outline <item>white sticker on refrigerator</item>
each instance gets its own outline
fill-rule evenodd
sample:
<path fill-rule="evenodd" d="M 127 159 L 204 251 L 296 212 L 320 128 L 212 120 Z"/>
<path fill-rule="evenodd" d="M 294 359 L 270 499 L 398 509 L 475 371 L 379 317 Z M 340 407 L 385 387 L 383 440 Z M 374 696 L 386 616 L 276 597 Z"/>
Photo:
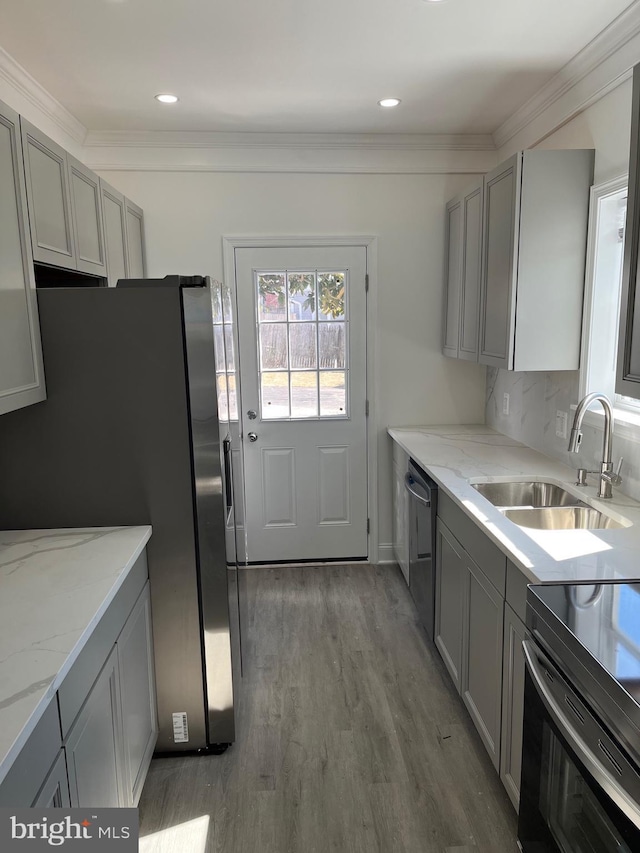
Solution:
<path fill-rule="evenodd" d="M 189 738 L 188 730 L 187 713 L 185 712 L 177 712 L 172 714 L 173 722 L 173 734 L 175 743 L 181 743 L 188 742 Z"/>

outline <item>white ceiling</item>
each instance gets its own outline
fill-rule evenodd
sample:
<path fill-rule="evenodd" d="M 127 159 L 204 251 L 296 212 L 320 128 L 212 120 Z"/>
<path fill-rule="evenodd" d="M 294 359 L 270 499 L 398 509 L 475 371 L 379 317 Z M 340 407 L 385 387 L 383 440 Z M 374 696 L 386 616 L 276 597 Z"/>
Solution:
<path fill-rule="evenodd" d="M 631 0 L 453 0 L 438 4 L 417 0 L 58 0 L 0 1 L 0 44 L 90 130 L 145 130 L 412 133 L 485 133 L 492 132 L 630 4 Z M 165 91 L 177 93 L 181 101 L 175 106 L 159 105 L 152 95 Z M 404 102 L 395 110 L 382 110 L 375 102 L 384 96 L 397 96 Z"/>

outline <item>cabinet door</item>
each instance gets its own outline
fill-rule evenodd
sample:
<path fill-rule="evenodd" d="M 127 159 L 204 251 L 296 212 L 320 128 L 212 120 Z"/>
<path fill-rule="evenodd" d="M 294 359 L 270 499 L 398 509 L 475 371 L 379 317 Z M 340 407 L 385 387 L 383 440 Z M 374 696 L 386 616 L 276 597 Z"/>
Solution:
<path fill-rule="evenodd" d="M 403 573 L 404 577 L 408 580 L 409 564 L 408 525 L 409 507 L 409 501 L 408 494 L 405 488 L 405 474 L 408 468 L 408 456 L 394 441 L 393 464 L 393 475 L 394 479 L 393 490 L 393 542 L 394 556 Z"/>
<path fill-rule="evenodd" d="M 146 273 L 143 220 L 143 213 L 142 209 L 129 200 L 125 198 L 126 222 L 127 260 L 127 277 L 132 278 L 143 278 Z"/>
<path fill-rule="evenodd" d="M 46 399 L 32 257 L 28 235 L 28 222 L 18 115 L 0 102 L 0 229 L 0 414 Z"/>
<path fill-rule="evenodd" d="M 458 357 L 459 349 L 461 281 L 462 267 L 462 205 L 461 198 L 456 198 L 449 202 L 446 207 L 445 268 L 445 298 L 443 348 L 443 354 L 452 357 Z"/>
<path fill-rule="evenodd" d="M 484 179 L 480 178 L 463 193 L 462 202 L 462 258 L 460 312 L 459 358 L 476 362 L 478 357 L 480 294 L 482 263 L 483 203 Z"/>
<path fill-rule="evenodd" d="M 127 277 L 126 247 L 126 226 L 125 199 L 123 195 L 100 179 L 106 250 L 108 282 L 109 286 L 115 286 L 118 280 Z"/>
<path fill-rule="evenodd" d="M 102 276 L 106 275 L 106 262 L 100 189 L 98 176 L 70 155 L 67 155 L 69 180 L 73 217 L 76 250 L 77 270 L 84 272 Z"/>
<path fill-rule="evenodd" d="M 71 802 L 72 807 L 116 807 L 128 805 L 123 782 L 122 736 L 121 732 L 119 682 L 117 651 L 115 646 L 90 692 L 65 742 Z"/>
<path fill-rule="evenodd" d="M 77 269 L 66 152 L 24 119 L 21 118 L 22 135 L 32 248 L 34 261 L 73 269 Z"/>
<path fill-rule="evenodd" d="M 522 154 L 517 154 L 485 177 L 483 273 L 481 295 L 480 345 L 479 362 L 506 369 L 512 368 L 513 362 L 517 269 L 517 250 L 519 231 L 519 215 L 522 162 Z"/>
<path fill-rule="evenodd" d="M 435 625 L 435 643 L 459 693 L 461 684 L 463 632 L 463 607 L 465 556 L 463 549 L 442 523 L 438 519 L 437 526 L 436 565 L 436 602 Z"/>
<path fill-rule="evenodd" d="M 518 810 L 519 804 L 522 752 L 525 675 L 525 665 L 522 643 L 526 635 L 525 626 L 509 606 L 505 604 L 503 672 L 502 726 L 500 776 L 514 807 Z"/>
<path fill-rule="evenodd" d="M 137 806 L 157 738 L 158 728 L 157 722 L 149 584 L 147 584 L 117 641 L 118 660 L 122 714 L 122 728 L 124 747 L 126 799 L 125 806 Z"/>
<path fill-rule="evenodd" d="M 61 749 L 55 762 L 36 798 L 31 807 L 46 808 L 67 808 L 71 807 L 64 749 Z"/>
<path fill-rule="evenodd" d="M 631 137 L 628 194 L 626 221 L 622 287 L 616 377 L 616 393 L 636 399 L 640 399 L 640 289 L 638 285 L 640 271 L 640 63 L 634 67 L 633 74 Z"/>
<path fill-rule="evenodd" d="M 502 663 L 504 599 L 477 566 L 468 557 L 464 574 L 464 638 L 462 668 L 462 694 L 463 700 L 495 766 L 499 771 L 502 694 Z"/>

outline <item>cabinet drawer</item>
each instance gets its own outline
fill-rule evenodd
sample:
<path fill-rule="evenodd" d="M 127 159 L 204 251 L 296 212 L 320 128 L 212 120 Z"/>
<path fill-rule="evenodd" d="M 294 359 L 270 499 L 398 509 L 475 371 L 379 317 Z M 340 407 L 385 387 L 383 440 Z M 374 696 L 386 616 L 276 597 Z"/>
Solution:
<path fill-rule="evenodd" d="M 62 742 L 56 701 L 54 697 L 50 703 L 0 786 L 0 807 L 25 807 L 33 803 L 60 751 Z"/>
<path fill-rule="evenodd" d="M 148 578 L 146 551 L 143 551 L 81 653 L 63 682 L 58 692 L 58 699 L 63 738 L 67 735 L 82 706 L 116 641 Z"/>
<path fill-rule="evenodd" d="M 483 531 L 455 504 L 453 500 L 440 490 L 438 500 L 438 515 L 498 591 L 504 597 L 505 593 L 507 557 L 489 539 Z"/>

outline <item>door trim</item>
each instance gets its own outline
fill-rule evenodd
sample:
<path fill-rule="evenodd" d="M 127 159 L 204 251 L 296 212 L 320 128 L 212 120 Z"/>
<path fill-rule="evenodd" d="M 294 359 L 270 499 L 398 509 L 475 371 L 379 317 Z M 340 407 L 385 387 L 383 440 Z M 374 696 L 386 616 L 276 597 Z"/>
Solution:
<path fill-rule="evenodd" d="M 370 529 L 368 537 L 368 561 L 375 564 L 379 562 L 378 519 L 378 463 L 377 440 L 378 428 L 376 403 L 378 396 L 377 378 L 380 374 L 377 362 L 377 255 L 378 237 L 369 235 L 343 236 L 245 236 L 223 235 L 223 277 L 232 292 L 234 301 L 237 306 L 235 252 L 236 248 L 312 248 L 338 246 L 343 247 L 364 247 L 366 251 L 366 266 L 369 283 L 367 298 L 366 332 L 367 338 L 366 372 L 369 406 L 367 429 L 367 494 Z"/>

